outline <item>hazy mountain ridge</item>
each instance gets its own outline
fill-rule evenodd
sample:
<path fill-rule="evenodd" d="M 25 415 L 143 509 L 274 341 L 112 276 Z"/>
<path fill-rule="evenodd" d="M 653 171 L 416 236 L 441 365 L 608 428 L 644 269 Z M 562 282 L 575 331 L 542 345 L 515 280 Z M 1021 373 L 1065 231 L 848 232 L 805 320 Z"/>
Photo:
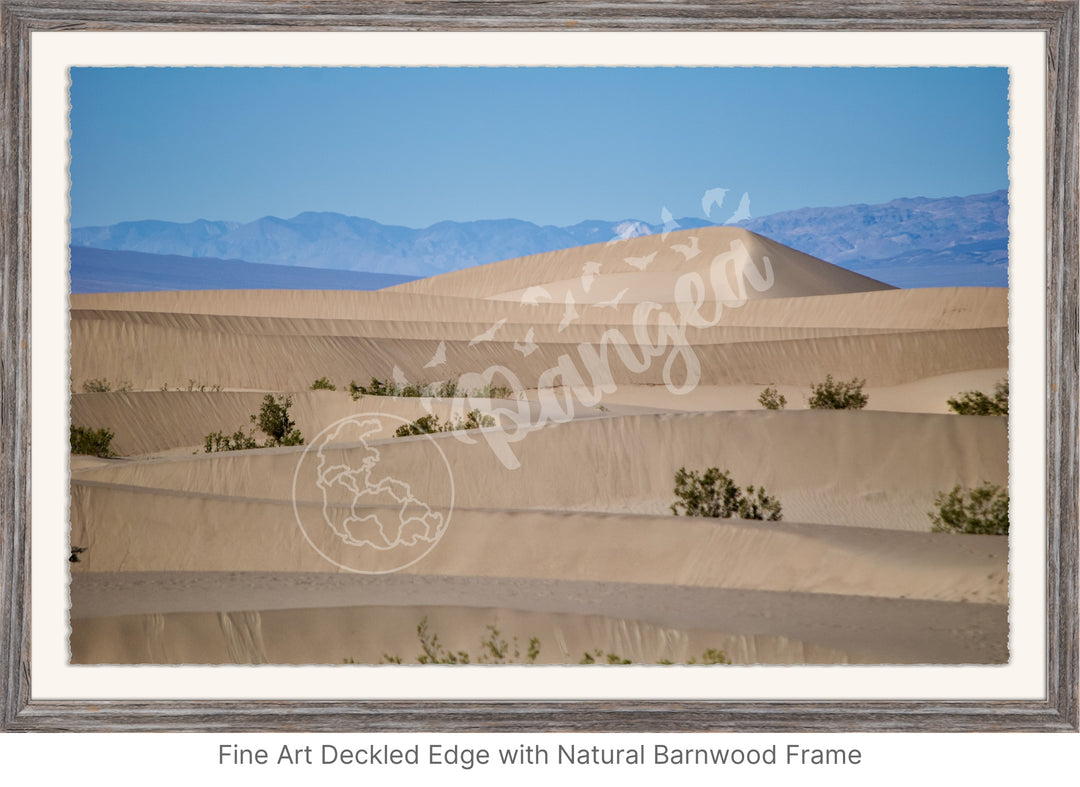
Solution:
<path fill-rule="evenodd" d="M 236 259 L 259 263 L 410 276 L 428 276 L 481 264 L 631 236 L 660 233 L 673 227 L 630 219 L 619 221 L 590 220 L 564 227 L 542 226 L 515 218 L 466 222 L 445 221 L 420 229 L 382 224 L 373 220 L 332 213 L 304 212 L 291 219 L 268 217 L 245 223 L 201 220 L 188 223 L 153 221 L 125 222 L 107 227 L 85 227 L 72 230 L 72 246 L 201 258 Z M 1007 273 L 1007 191 L 945 199 L 905 198 L 882 204 L 800 209 L 743 221 L 741 226 L 833 263 L 904 286 L 959 284 L 1005 286 Z M 679 229 L 711 226 L 713 222 L 699 218 L 676 219 Z"/>
<path fill-rule="evenodd" d="M 410 281 L 411 277 L 386 274 L 251 263 L 245 261 L 145 253 L 73 246 L 71 250 L 71 293 L 91 293 L 194 290 L 273 289 L 376 290 Z"/>
<path fill-rule="evenodd" d="M 931 264 L 939 252 L 952 249 L 960 250 L 969 262 L 974 262 L 973 254 L 994 254 L 986 262 L 1002 261 L 1007 250 L 1008 197 L 1006 190 L 988 194 L 939 199 L 905 198 L 878 205 L 856 205 L 834 208 L 806 208 L 748 220 L 740 225 L 804 252 L 842 266 L 863 266 L 901 258 L 914 264 L 924 259 Z"/>

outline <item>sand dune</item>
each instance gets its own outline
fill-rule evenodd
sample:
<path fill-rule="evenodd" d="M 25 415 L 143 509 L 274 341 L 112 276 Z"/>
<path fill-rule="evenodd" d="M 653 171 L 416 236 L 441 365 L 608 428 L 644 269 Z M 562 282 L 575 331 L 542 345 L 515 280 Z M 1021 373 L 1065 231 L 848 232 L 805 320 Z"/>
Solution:
<path fill-rule="evenodd" d="M 492 620 L 523 641 L 541 636 L 544 663 L 575 663 L 593 647 L 645 662 L 686 659 L 708 647 L 721 647 L 738 663 L 994 663 L 1007 659 L 1008 539 L 929 533 L 935 495 L 956 485 L 1008 484 L 1008 420 L 945 414 L 945 399 L 967 389 L 991 390 L 1008 370 L 1008 300 L 1004 289 L 897 290 L 734 227 L 672 233 L 506 261 L 373 292 L 247 291 L 81 295 L 72 297 L 72 423 L 114 431 L 117 459 L 72 458 L 71 543 L 86 549 L 72 565 L 72 657 L 79 662 L 313 663 L 375 662 L 386 652 L 414 654 L 416 622 L 427 615 L 445 642 L 470 649 Z M 784 505 L 782 523 L 689 519 L 670 515 L 676 469 L 728 468 L 739 485 L 762 485 Z M 266 392 L 292 395 L 292 413 L 307 446 L 201 454 L 205 434 L 247 426 Z M 509 399 L 350 398 L 343 387 L 375 377 L 429 383 L 487 371 L 485 382 L 518 388 Z M 432 520 L 446 525 L 434 548 L 423 538 L 402 549 L 409 565 L 387 576 L 351 573 L 379 569 L 380 552 L 364 558 L 326 523 L 352 522 L 349 537 L 379 540 L 399 512 L 403 530 Z M 430 437 L 392 438 L 394 427 L 431 411 L 445 421 L 473 406 L 498 415 L 498 427 Z M 806 410 L 805 394 L 826 376 L 865 379 L 871 405 L 861 412 Z M 363 412 L 386 416 L 381 431 L 364 435 L 334 425 Z M 788 396 L 788 410 L 766 412 L 755 401 L 766 384 Z M 82 384 L 97 378 L 130 391 L 82 394 Z M 379 492 L 355 509 L 358 478 Z M 323 375 L 339 385 L 336 392 L 307 390 Z M 315 468 L 330 469 L 347 483 L 328 487 Z"/>
<path fill-rule="evenodd" d="M 791 249 L 738 227 L 709 227 L 572 248 L 489 264 L 395 286 L 391 291 L 519 301 L 526 288 L 543 287 L 557 300 L 579 286 L 587 264 L 592 264 L 599 285 L 594 292 L 590 285 L 582 300 L 609 300 L 624 286 L 630 289 L 625 298 L 633 302 L 657 297 L 656 292 L 671 292 L 677 277 L 688 272 L 708 272 L 714 261 L 721 256 L 720 279 L 725 286 L 716 294 L 744 292 L 738 283 L 741 276 L 746 273 L 765 275 L 770 267 L 775 280 L 766 290 L 750 286 L 745 293 L 748 298 L 777 298 L 894 289 L 888 285 Z"/>
<path fill-rule="evenodd" d="M 219 331 L 186 330 L 149 324 L 134 325 L 121 319 L 74 319 L 72 326 L 72 379 L 78 392 L 86 381 L 97 379 L 129 383 L 142 391 L 181 387 L 190 379 L 201 385 L 240 389 L 298 391 L 307 389 L 313 380 L 327 375 L 340 386 L 354 380 L 363 383 L 372 377 L 390 379 L 396 367 L 411 381 L 436 382 L 497 365 L 513 371 L 524 387 L 536 387 L 541 375 L 566 356 L 578 363 L 581 343 L 600 345 L 599 333 L 544 342 L 527 356 L 513 346 L 528 339 L 526 331 L 471 346 L 465 339 L 431 337 L 418 339 L 244 331 L 241 326 Z M 827 374 L 865 377 L 870 385 L 890 385 L 953 372 L 1007 366 L 1007 328 L 916 330 L 809 337 L 719 342 L 690 341 L 701 362 L 703 384 L 777 382 L 807 384 L 821 380 Z M 642 371 L 633 370 L 618 354 L 619 345 L 640 357 L 641 350 L 626 342 L 633 336 L 624 334 L 604 342 L 613 361 L 608 365 L 616 383 L 659 384 L 669 349 Z M 447 360 L 435 368 L 429 367 L 442 342 Z M 484 329 L 478 325 L 469 327 L 479 333 Z"/>
<path fill-rule="evenodd" d="M 665 514 L 673 501 L 673 476 L 678 467 L 729 469 L 737 482 L 762 484 L 782 501 L 786 518 L 803 521 L 910 530 L 930 530 L 927 514 L 937 492 L 958 484 L 973 486 L 983 482 L 1006 483 L 1006 425 L 1001 418 L 873 412 L 762 411 L 599 417 L 536 429 L 510 445 L 525 471 L 507 469 L 481 435 L 462 433 L 436 437 L 452 471 L 457 508 L 568 510 Z M 74 477 L 77 485 L 83 481 L 184 493 L 262 500 L 292 500 L 294 475 L 306 449 L 292 448 L 181 457 L 169 460 L 121 461 L 80 471 Z M 419 478 L 415 467 L 431 441 L 421 438 L 374 441 L 381 454 L 379 469 L 385 476 L 407 479 L 435 506 L 448 505 L 434 477 Z M 365 448 L 345 445 L 325 447 L 324 452 L 347 466 L 359 466 Z M 575 446 L 575 463 L 557 460 L 567 445 Z M 301 499 L 321 499 L 317 490 L 297 488 Z M 922 458 L 917 463 L 909 459 L 914 451 Z M 479 438 L 471 445 L 460 440 Z"/>
<path fill-rule="evenodd" d="M 112 449 L 126 457 L 183 449 L 200 449 L 207 434 L 214 431 L 230 433 L 239 428 L 250 429 L 249 416 L 260 408 L 265 392 L 171 390 L 163 392 L 119 392 L 72 395 L 71 423 L 94 429 L 106 424 L 116 434 Z M 786 397 L 788 410 L 805 409 L 809 386 L 764 380 L 757 384 L 699 385 L 686 394 L 674 397 L 664 385 L 622 384 L 604 396 L 604 410 L 579 404 L 575 411 L 576 418 L 649 412 L 699 412 L 758 409 L 763 384 L 773 385 Z M 360 396 L 354 400 L 345 391 L 303 391 L 292 393 L 294 416 L 303 433 L 311 438 L 336 421 L 352 414 L 367 412 L 387 413 L 411 421 L 431 411 L 445 423 L 462 404 L 445 399 Z M 1007 377 L 1007 367 L 950 373 L 887 386 L 868 386 L 869 409 L 899 412 L 948 413 L 947 400 L 966 390 L 993 391 L 994 385 Z M 501 400 L 474 399 L 466 405 L 485 411 L 522 405 Z M 539 413 L 538 393 L 533 389 L 523 392 L 535 414 Z M 80 457 L 80 463 L 96 466 L 102 461 Z M 558 396 L 568 395 L 561 389 L 554 389 Z"/>
<path fill-rule="evenodd" d="M 791 523 L 723 522 L 686 518 L 456 508 L 444 538 L 424 561 L 399 572 L 429 576 L 486 577 L 638 583 L 1002 603 L 1007 585 L 1004 538 L 974 537 Z M 75 483 L 72 541 L 86 547 L 74 573 L 127 572 L 342 572 L 313 550 L 293 518 L 291 505 L 282 501 L 227 498 Z M 347 563 L 347 547 L 328 538 L 317 543 L 331 559 Z M 191 524 L 182 530 L 173 523 L 182 513 Z"/>
<path fill-rule="evenodd" d="M 422 331 L 428 336 L 444 325 L 453 330 L 458 323 L 487 326 L 504 317 L 509 323 L 558 324 L 565 310 L 564 303 L 527 305 L 513 302 L 399 292 L 393 289 L 372 292 L 251 290 L 241 291 L 147 292 L 112 294 L 84 294 L 71 296 L 73 318 L 81 318 L 80 312 L 162 313 L 174 316 L 166 319 L 189 319 L 192 315 L 306 320 L 319 322 L 360 321 L 364 330 L 379 322 L 424 323 L 404 330 Z M 1007 290 L 999 288 L 947 288 L 892 290 L 753 300 L 708 312 L 709 318 L 717 317 L 721 326 L 736 325 L 783 327 L 849 327 L 881 329 L 920 329 L 1006 327 L 1008 314 Z M 631 324 L 635 306 L 608 308 L 587 304 L 581 311 L 581 324 Z M 655 300 L 660 303 L 673 303 L 670 293 L 656 293 Z"/>
<path fill-rule="evenodd" d="M 316 608 L 327 623 L 364 614 L 378 617 L 391 611 L 401 624 L 374 639 L 346 633 L 373 629 L 342 629 L 330 654 L 345 646 L 356 651 L 340 656 L 376 661 L 383 652 L 410 653 L 413 629 L 423 614 L 475 614 L 494 599 L 535 615 L 529 628 L 519 627 L 523 638 L 579 626 L 586 615 L 619 622 L 614 631 L 668 631 L 673 638 L 630 650 L 610 629 L 544 658 L 557 662 L 596 647 L 641 661 L 686 657 L 686 649 L 672 653 L 670 646 L 721 647 L 741 663 L 759 661 L 762 641 L 796 643 L 798 654 L 786 647 L 763 661 L 802 659 L 817 648 L 838 651 L 842 661 L 993 661 L 1003 657 L 1004 596 L 1008 588 L 1005 538 L 928 535 L 780 523 L 724 523 L 666 519 L 462 511 L 424 569 L 411 568 L 390 576 L 343 574 L 321 559 L 294 563 L 306 556 L 295 525 L 279 505 L 214 506 L 202 509 L 232 516 L 224 534 L 204 525 L 182 534 L 156 524 L 155 507 L 128 503 L 147 517 L 142 526 L 87 539 L 91 545 L 73 571 L 73 656 L 80 663 L 115 659 L 119 643 L 130 655 L 150 646 L 150 661 L 216 661 L 213 651 L 184 656 L 187 620 L 210 629 L 199 637 L 215 639 L 215 615 L 287 621 L 310 618 L 283 610 Z M 290 644 L 289 629 L 269 627 L 260 635 L 269 645 L 292 650 L 290 657 L 266 656 L 266 660 L 304 663 L 328 658 L 318 638 Z M 171 646 L 154 647 L 167 623 L 174 631 Z M 185 518 L 197 513 L 174 500 L 162 502 Z M 818 619 L 845 620 L 817 631 Z M 461 637 L 467 627 L 452 625 L 449 631 Z M 220 660 L 246 662 L 251 653 Z M 230 545 L 247 544 L 241 557 Z M 696 628 L 709 635 L 686 638 Z"/>
<path fill-rule="evenodd" d="M 202 449 L 207 434 L 218 431 L 230 434 L 241 428 L 263 438 L 250 423 L 250 416 L 259 411 L 265 392 L 202 391 L 160 391 L 77 394 L 72 397 L 71 423 L 92 428 L 107 425 L 116 434 L 111 447 L 117 454 L 128 456 L 166 452 L 172 449 Z M 433 413 L 445 422 L 452 417 L 453 403 L 447 399 L 361 396 L 354 400 L 347 392 L 322 390 L 290 393 L 293 404 L 291 412 L 303 434 L 310 439 L 335 422 L 350 415 L 367 412 L 381 413 L 397 417 L 401 423 L 410 422 L 428 413 Z M 488 401 L 476 402 L 472 405 L 486 412 L 493 405 Z"/>
<path fill-rule="evenodd" d="M 963 392 L 975 390 L 992 392 L 996 384 L 1008 378 L 1008 368 L 990 368 L 943 374 L 889 386 L 869 385 L 864 388 L 869 398 L 866 410 L 943 414 L 951 412 L 946 401 Z M 702 412 L 721 410 L 751 410 L 760 407 L 759 398 L 763 389 L 761 384 L 736 384 L 732 385 L 699 385 L 686 394 L 674 398 L 664 386 L 622 385 L 604 397 L 604 405 L 613 413 L 621 407 L 667 411 Z M 785 398 L 787 410 L 807 409 L 810 390 L 807 386 L 769 382 Z"/>
<path fill-rule="evenodd" d="M 489 625 L 497 626 L 502 638 L 524 654 L 533 636 L 539 641 L 537 664 L 579 664 L 584 654 L 600 651 L 599 663 L 609 654 L 641 664 L 700 662 L 705 649 L 718 649 L 733 664 L 844 664 L 995 663 L 1006 659 L 1006 609 L 998 605 L 955 604 L 897 599 L 863 599 L 669 587 L 597 586 L 552 589 L 583 600 L 583 608 L 608 604 L 629 617 L 528 610 L 530 598 L 502 584 L 479 586 L 463 600 L 483 604 L 496 597 L 520 606 L 511 609 L 476 606 L 394 604 L 377 606 L 289 609 L 235 612 L 161 613 L 75 620 L 72 626 L 72 647 L 81 663 L 200 663 L 377 664 L 389 654 L 415 665 L 419 648 L 416 626 L 424 619 L 446 648 L 478 656 Z M 643 620 L 654 607 L 678 610 L 686 626 L 656 625 Z M 794 632 L 829 644 L 800 641 L 773 631 Z M 823 634 L 813 620 L 840 620 Z M 724 634 L 724 630 L 757 633 Z"/>

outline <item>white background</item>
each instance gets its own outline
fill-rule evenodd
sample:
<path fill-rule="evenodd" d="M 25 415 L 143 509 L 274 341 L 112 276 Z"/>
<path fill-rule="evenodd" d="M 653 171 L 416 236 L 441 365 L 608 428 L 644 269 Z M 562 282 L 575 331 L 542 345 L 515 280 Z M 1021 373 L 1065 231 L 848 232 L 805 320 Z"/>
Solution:
<path fill-rule="evenodd" d="M 528 735 L 355 735 L 131 734 L 0 736 L 0 771 L 6 784 L 76 783 L 85 787 L 151 784 L 155 787 L 228 784 L 289 785 L 423 784 L 443 787 L 489 785 L 512 787 L 559 784 L 595 787 L 613 782 L 638 785 L 676 782 L 700 787 L 750 785 L 888 787 L 892 785 L 938 787 L 1041 783 L 1055 776 L 1064 784 L 1073 783 L 1080 763 L 1080 735 L 1070 734 L 858 734 Z M 859 748 L 863 763 L 857 766 L 731 766 L 608 767 L 594 766 L 505 767 L 494 765 L 467 771 L 452 767 L 293 766 L 281 765 L 230 767 L 216 764 L 220 744 L 267 748 L 273 755 L 283 745 L 320 747 L 323 743 L 355 748 L 375 741 L 403 747 L 418 743 L 494 748 L 532 742 L 553 751 L 558 743 L 609 747 L 661 742 L 673 747 L 776 747 L 781 755 L 788 744 L 821 748 Z"/>
<path fill-rule="evenodd" d="M 39 273 L 39 259 L 66 258 L 66 168 L 54 153 L 66 149 L 66 128 L 45 129 L 45 145 L 38 144 L 38 122 L 48 111 L 38 88 L 55 88 L 38 68 L 39 58 L 50 46 L 74 64 L 135 63 L 155 64 L 356 63 L 357 53 L 378 54 L 388 63 L 417 64 L 418 54 L 439 51 L 412 34 L 359 39 L 342 48 L 342 34 L 329 41 L 318 34 L 266 34 L 203 34 L 196 47 L 192 34 L 57 34 L 35 34 L 34 128 L 34 413 L 51 412 L 58 402 L 39 402 L 38 392 L 66 391 L 47 375 L 66 375 L 66 340 L 52 310 L 66 303 L 66 291 Z M 1013 202 L 1011 256 L 1026 239 L 1038 260 L 1041 241 L 1041 150 L 1016 147 L 1018 129 L 1041 145 L 1041 95 L 1016 92 L 1017 77 L 1026 74 L 1029 86 L 1041 77 L 1041 40 L 1031 34 L 893 34 L 843 34 L 623 35 L 621 56 L 604 48 L 618 37 L 605 35 L 602 47 L 575 34 L 556 49 L 577 64 L 671 63 L 717 65 L 717 51 L 736 64 L 1009 65 L 1013 76 L 1011 189 L 1032 197 Z M 780 783 L 795 778 L 810 784 L 908 784 L 921 774 L 933 784 L 1045 776 L 1080 759 L 1077 735 L 862 735 L 744 735 L 676 736 L 680 746 L 784 746 L 793 741 L 806 745 L 861 748 L 861 766 L 617 768 L 553 767 L 541 769 L 489 767 L 483 769 L 427 768 L 422 777 L 450 784 L 530 784 L 557 778 L 581 781 L 612 777 L 638 784 L 668 776 Z M 410 782 L 418 769 L 356 767 L 217 766 L 217 745 L 233 742 L 275 749 L 294 737 L 214 735 L 170 736 L 1 736 L 4 777 L 23 775 L 115 784 L 150 778 L 157 784 L 188 784 L 192 780 L 294 784 L 309 779 L 328 784 L 361 782 L 368 778 L 403 778 Z M 792 668 L 750 675 L 751 696 L 918 696 L 934 686 L 941 696 L 1032 696 L 1031 674 L 1010 684 L 1009 667 L 963 675 L 945 669 L 928 681 L 929 669 L 871 670 L 828 671 L 823 674 Z M 54 647 L 66 640 L 66 626 L 55 626 L 66 604 L 46 604 L 49 599 L 66 602 L 65 581 L 34 565 L 34 696 L 103 696 L 86 669 L 67 668 L 67 679 L 45 672 L 63 666 Z M 187 676 L 132 670 L 99 671 L 112 696 L 171 691 L 200 697 L 223 689 L 267 696 L 304 696 L 310 684 L 291 685 L 278 674 L 262 673 L 278 691 L 276 695 L 243 669 L 197 671 Z M 1034 540 L 1013 544 L 1013 598 L 1024 614 L 1013 618 L 1014 650 L 1029 666 L 1041 663 L 1039 533 Z M 64 423 L 34 419 L 34 522 L 64 521 L 64 480 L 47 448 L 55 443 L 66 456 Z M 1013 400 L 1041 401 L 1042 321 L 1036 318 L 1025 328 L 1013 322 Z M 1027 472 L 1034 500 L 1042 499 L 1038 484 L 1043 475 L 1041 414 L 1019 429 L 1013 419 L 1014 502 L 1018 493 L 1016 471 Z M 483 53 L 470 43 L 468 63 L 519 62 L 535 50 L 537 64 L 552 61 L 546 44 L 530 51 L 529 38 L 485 35 Z M 1037 264 L 1012 281 L 1013 316 L 1043 290 Z M 461 736 L 461 744 L 488 748 L 524 742 L 527 736 Z M 576 741 L 588 745 L 630 745 L 643 736 L 603 736 Z M 343 673 L 323 673 L 318 694 L 332 697 Z M 1017 436 L 1035 435 L 1034 453 L 1017 463 Z M 295 745 L 319 745 L 332 737 L 296 736 Z M 546 735 L 534 739 L 552 750 L 562 737 Z M 347 745 L 359 746 L 371 736 L 346 736 Z M 52 332 L 51 363 L 40 362 Z M 714 686 L 712 691 L 733 696 L 735 686 Z M 295 54 L 305 49 L 319 53 L 315 62 Z M 616 670 L 571 679 L 591 682 Z M 409 737 L 388 736 L 395 745 L 410 745 Z M 471 679 L 459 674 L 453 684 L 467 687 Z M 35 557 L 44 542 L 35 528 Z M 913 689 L 904 679 L 921 672 Z M 55 493 L 38 486 L 52 479 Z M 1039 385 L 1024 392 L 1025 379 Z M 423 746 L 438 738 L 422 735 Z M 1031 166 L 1016 166 L 1024 155 Z M 1019 338 L 1026 352 L 1014 351 Z"/>

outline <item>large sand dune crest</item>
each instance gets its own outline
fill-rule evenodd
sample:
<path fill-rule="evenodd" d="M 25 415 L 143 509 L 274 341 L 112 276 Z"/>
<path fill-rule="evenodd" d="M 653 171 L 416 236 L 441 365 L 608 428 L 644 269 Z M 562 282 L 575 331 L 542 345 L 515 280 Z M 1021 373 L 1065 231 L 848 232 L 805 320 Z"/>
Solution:
<path fill-rule="evenodd" d="M 649 298 L 649 293 L 671 291 L 678 276 L 691 272 L 708 272 L 715 260 L 720 259 L 728 287 L 721 292 L 745 293 L 750 298 L 779 298 L 894 289 L 888 285 L 791 249 L 738 227 L 710 227 L 608 242 L 498 262 L 398 285 L 391 291 L 519 301 L 526 288 L 544 287 L 558 300 L 575 287 L 588 266 L 602 282 L 605 274 L 617 276 L 612 287 L 601 285 L 594 295 L 590 286 L 584 300 L 608 300 L 624 285 L 630 289 L 626 297 L 633 302 Z M 740 288 L 736 273 L 764 277 L 770 269 L 775 280 L 768 288 Z"/>

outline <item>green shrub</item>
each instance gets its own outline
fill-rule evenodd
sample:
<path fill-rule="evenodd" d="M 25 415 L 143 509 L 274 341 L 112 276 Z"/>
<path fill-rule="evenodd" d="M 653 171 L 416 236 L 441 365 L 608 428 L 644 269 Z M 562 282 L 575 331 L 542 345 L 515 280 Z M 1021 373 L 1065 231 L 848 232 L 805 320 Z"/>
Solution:
<path fill-rule="evenodd" d="M 111 385 L 108 381 L 102 378 L 96 378 L 85 381 L 82 386 L 82 390 L 87 393 L 92 393 L 109 392 L 112 390 Z"/>
<path fill-rule="evenodd" d="M 231 435 L 226 435 L 221 432 L 215 432 L 205 436 L 204 447 L 204 453 L 243 450 L 258 448 L 258 444 L 250 432 L 246 434 L 240 429 Z"/>
<path fill-rule="evenodd" d="M 399 427 L 395 432 L 395 437 L 402 437 L 472 429 L 495 426 L 496 422 L 495 418 L 489 414 L 483 414 L 478 410 L 474 409 L 467 413 L 464 419 L 453 422 L 441 423 L 438 416 L 431 414 L 422 416 L 410 423 Z"/>
<path fill-rule="evenodd" d="M 446 425 L 440 424 L 438 416 L 430 414 L 422 416 L 410 423 L 399 427 L 395 432 L 395 437 L 403 437 L 424 434 L 428 434 L 446 431 Z"/>
<path fill-rule="evenodd" d="M 684 466 L 676 472 L 674 493 L 680 499 L 670 507 L 675 515 L 693 516 L 721 518 L 736 516 L 743 519 L 780 521 L 782 509 L 780 502 L 766 493 L 763 487 L 747 486 L 744 493 L 732 479 L 727 471 L 721 472 L 717 467 L 710 467 L 701 474 L 695 471 L 687 471 Z"/>
<path fill-rule="evenodd" d="M 968 391 L 947 400 L 948 408 L 955 413 L 965 415 L 1008 415 L 1009 385 L 1008 379 L 995 384 L 995 390 L 993 398 L 980 391 Z"/>
<path fill-rule="evenodd" d="M 731 663 L 722 650 L 720 650 L 713 648 L 708 648 L 703 654 L 701 661 L 702 664 L 710 665 L 727 664 Z"/>
<path fill-rule="evenodd" d="M 259 414 L 251 416 L 251 420 L 267 437 L 265 447 L 302 445 L 304 440 L 294 421 L 290 418 L 289 409 L 292 404 L 292 396 L 278 397 L 266 393 Z"/>
<path fill-rule="evenodd" d="M 633 663 L 630 659 L 626 659 L 615 653 L 607 652 L 600 650 L 595 650 L 591 652 L 585 652 L 579 664 L 586 665 L 601 664 L 605 663 L 611 665 L 629 665 Z"/>
<path fill-rule="evenodd" d="M 939 492 L 934 500 L 938 510 L 928 514 L 933 524 L 932 532 L 975 534 L 1007 535 L 1009 531 L 1009 498 L 1007 489 L 986 482 L 971 490 L 958 485 L 948 492 Z"/>
<path fill-rule="evenodd" d="M 325 376 L 315 380 L 310 387 L 310 390 L 324 390 L 337 391 L 336 386 Z"/>
<path fill-rule="evenodd" d="M 768 387 L 763 390 L 758 399 L 762 407 L 772 410 L 783 409 L 786 405 L 786 398 L 774 388 Z"/>
<path fill-rule="evenodd" d="M 541 650 L 539 637 L 530 637 L 526 651 L 522 654 L 517 637 L 507 640 L 495 625 L 489 624 L 486 628 L 486 635 L 480 639 L 480 655 L 474 656 L 464 650 L 450 651 L 440 640 L 439 636 L 429 630 L 428 619 L 425 615 L 415 628 L 421 652 L 415 658 L 421 664 L 531 664 L 536 662 Z M 616 653 L 597 649 L 585 652 L 579 664 L 631 665 L 632 661 Z M 690 664 L 718 665 L 731 663 L 722 650 L 710 647 L 699 658 L 691 658 L 685 663 Z M 403 664 L 402 656 L 383 652 L 378 664 Z M 353 658 L 344 658 L 344 664 L 358 664 Z M 669 659 L 663 659 L 660 664 L 673 664 Z"/>
<path fill-rule="evenodd" d="M 432 396 L 427 386 L 413 384 L 400 385 L 392 381 L 382 381 L 372 376 L 369 386 L 356 385 L 355 381 L 350 382 L 349 390 L 354 399 L 362 395 L 373 396 L 413 397 Z"/>
<path fill-rule="evenodd" d="M 831 376 L 827 374 L 826 381 L 813 385 L 808 403 L 811 409 L 863 409 L 868 402 L 868 396 L 862 390 L 866 380 L 854 378 L 850 382 L 834 381 Z"/>
<path fill-rule="evenodd" d="M 434 395 L 440 398 L 456 398 L 463 396 L 463 392 L 459 390 L 458 384 L 456 380 L 447 380 L 440 385 Z"/>
<path fill-rule="evenodd" d="M 507 641 L 496 626 L 489 624 L 486 628 L 487 634 L 480 642 L 480 655 L 474 658 L 467 651 L 450 651 L 440 641 L 438 635 L 429 631 L 426 615 L 419 623 L 416 629 L 421 651 L 416 657 L 419 664 L 476 664 L 534 663 L 540 652 L 540 640 L 536 637 L 531 637 L 523 662 L 517 638 Z M 403 664 L 400 655 L 383 653 L 380 659 L 379 664 Z M 345 659 L 345 663 L 352 664 L 357 663 L 352 659 Z"/>
<path fill-rule="evenodd" d="M 746 495 L 741 497 L 738 502 L 738 518 L 752 520 L 764 520 L 777 521 L 781 519 L 781 506 L 778 500 L 767 495 L 763 487 L 746 486 Z"/>
<path fill-rule="evenodd" d="M 513 398 L 513 390 L 506 386 L 497 386 L 489 383 L 482 388 L 470 391 L 461 388 L 457 380 L 453 379 L 438 383 L 411 383 L 399 384 L 392 381 L 384 381 L 372 377 L 369 385 L 363 386 L 351 381 L 348 387 L 349 392 L 354 400 L 362 396 L 381 396 L 423 398 L 495 398 L 508 399 Z"/>
<path fill-rule="evenodd" d="M 132 383 L 124 381 L 117 384 L 115 388 L 107 379 L 101 378 L 94 378 L 84 382 L 82 386 L 82 390 L 87 393 L 94 393 L 111 392 L 115 390 L 117 392 L 127 392 L 132 390 Z"/>
<path fill-rule="evenodd" d="M 424 617 L 417 626 L 417 634 L 422 651 L 417 657 L 418 664 L 470 664 L 470 657 L 468 653 L 463 651 L 452 652 L 447 650 L 440 642 L 437 634 L 429 634 L 427 617 Z"/>
<path fill-rule="evenodd" d="M 290 415 L 289 410 L 292 405 L 291 396 L 281 397 L 266 393 L 259 412 L 250 416 L 251 423 L 257 426 L 268 437 L 262 447 L 292 446 L 304 444 L 304 439 Z M 240 428 L 230 435 L 219 432 L 210 433 L 204 439 L 204 449 L 206 453 L 225 451 L 246 450 L 260 447 L 250 430 L 246 433 Z"/>
<path fill-rule="evenodd" d="M 82 427 L 70 426 L 70 440 L 71 450 L 74 454 L 95 456 L 106 458 L 115 456 L 110 447 L 111 441 L 115 436 L 113 432 L 105 428 L 97 429 L 91 429 Z"/>
<path fill-rule="evenodd" d="M 601 650 L 595 650 L 591 652 L 585 652 L 582 658 L 578 663 L 582 665 L 608 664 L 613 665 L 632 665 L 632 660 L 624 658 L 615 653 L 606 653 Z M 714 648 L 708 648 L 702 655 L 700 661 L 695 657 L 691 657 L 686 663 L 690 665 L 700 664 L 707 665 L 725 665 L 731 663 L 722 650 Z M 656 663 L 663 665 L 671 665 L 674 663 L 669 659 L 662 659 Z"/>
<path fill-rule="evenodd" d="M 513 397 L 513 392 L 510 387 L 504 386 L 497 386 L 489 383 L 472 394 L 477 398 L 502 399 L 509 399 Z"/>

